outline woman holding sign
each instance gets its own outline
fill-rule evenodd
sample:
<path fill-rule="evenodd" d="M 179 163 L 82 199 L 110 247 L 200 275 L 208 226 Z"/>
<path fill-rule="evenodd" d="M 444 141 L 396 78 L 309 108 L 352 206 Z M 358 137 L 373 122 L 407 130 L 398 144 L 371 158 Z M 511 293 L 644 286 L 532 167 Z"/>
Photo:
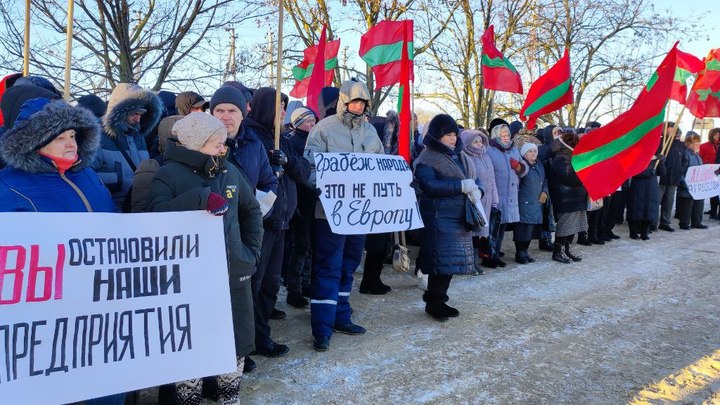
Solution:
<path fill-rule="evenodd" d="M 703 161 L 699 153 L 701 139 L 699 135 L 695 134 L 689 134 L 685 140 L 686 150 L 683 152 L 687 155 L 688 166 L 683 168 L 683 177 L 681 177 L 678 189 L 678 198 L 676 210 L 678 211 L 679 223 L 680 229 L 687 230 L 691 228 L 705 229 L 709 226 L 702 224 L 704 204 L 704 200 L 694 200 L 689 191 L 685 178 L 689 167 L 702 165 Z"/>
<path fill-rule="evenodd" d="M 427 291 L 423 294 L 423 299 L 426 303 L 425 312 L 438 321 L 446 321 L 451 317 L 457 317 L 460 311 L 447 305 L 448 297 L 447 293 L 453 274 L 475 274 L 473 257 L 472 228 L 466 223 L 466 204 L 467 196 L 480 189 L 475 180 L 475 168 L 466 154 L 462 154 L 463 145 L 458 136 L 459 129 L 454 119 L 448 115 L 441 114 L 436 116 L 430 121 L 427 134 L 422 141 L 426 147 L 414 162 L 414 174 L 420 190 L 419 201 L 420 212 L 425 226 L 421 231 L 421 245 L 418 259 L 421 271 L 429 275 Z"/>

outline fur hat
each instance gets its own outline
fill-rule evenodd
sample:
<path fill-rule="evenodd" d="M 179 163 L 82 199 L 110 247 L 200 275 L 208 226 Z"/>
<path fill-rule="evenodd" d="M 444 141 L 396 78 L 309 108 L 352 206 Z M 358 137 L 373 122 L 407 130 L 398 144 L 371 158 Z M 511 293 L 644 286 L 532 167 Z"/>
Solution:
<path fill-rule="evenodd" d="M 174 124 L 172 130 L 173 135 L 188 149 L 198 151 L 210 138 L 217 137 L 226 138 L 227 132 L 223 123 L 217 118 L 209 114 L 201 112 L 192 112 Z"/>
<path fill-rule="evenodd" d="M 217 105 L 225 103 L 233 104 L 238 107 L 244 117 L 247 117 L 247 99 L 245 99 L 242 93 L 234 87 L 228 86 L 223 86 L 216 90 L 211 98 L 210 103 L 210 112 L 213 112 Z"/>
<path fill-rule="evenodd" d="M 455 120 L 450 116 L 446 114 L 439 114 L 432 118 L 428 125 L 427 135 L 431 137 L 439 140 L 443 135 L 454 132 L 457 135 L 459 135 L 460 131 L 458 126 Z"/>
<path fill-rule="evenodd" d="M 525 155 L 528 151 L 533 150 L 537 151 L 538 149 L 536 144 L 529 142 L 525 142 L 520 150 L 520 152 L 521 156 L 525 156 Z"/>
<path fill-rule="evenodd" d="M 296 128 L 300 127 L 306 120 L 310 118 L 314 118 L 314 113 L 310 110 L 304 107 L 299 107 L 292 111 L 291 118 L 292 127 Z"/>
<path fill-rule="evenodd" d="M 494 118 L 490 123 L 488 127 L 488 132 L 492 134 L 492 131 L 495 126 L 500 125 L 505 125 L 509 127 L 509 126 L 508 122 L 500 118 Z"/>

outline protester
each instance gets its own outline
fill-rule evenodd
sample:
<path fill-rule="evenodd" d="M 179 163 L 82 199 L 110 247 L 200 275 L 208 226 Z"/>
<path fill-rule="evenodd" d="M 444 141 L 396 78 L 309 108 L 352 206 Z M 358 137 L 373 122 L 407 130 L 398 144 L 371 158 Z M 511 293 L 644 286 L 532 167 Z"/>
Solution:
<path fill-rule="evenodd" d="M 361 235 L 339 235 L 332 232 L 321 205 L 317 204 L 315 227 L 316 227 L 313 260 L 311 311 L 312 332 L 314 337 L 314 350 L 319 351 L 327 351 L 333 331 L 354 335 L 364 334 L 366 329 L 351 322 L 352 309 L 349 302 L 353 279 L 353 272 L 360 263 L 365 237 Z M 376 131 L 367 121 L 367 117 L 370 105 L 369 91 L 364 83 L 353 80 L 343 82 L 340 90 L 336 114 L 321 120 L 310 132 L 305 150 L 305 156 L 311 164 L 310 184 L 314 187 L 316 183 L 314 154 L 318 152 L 335 152 L 384 153 L 384 147 Z"/>
<path fill-rule="evenodd" d="M 551 149 L 552 157 L 549 178 L 549 186 L 550 196 L 553 202 L 554 215 L 557 220 L 556 231 L 552 259 L 562 263 L 580 262 L 582 258 L 573 253 L 571 248 L 575 233 L 587 232 L 587 217 L 586 213 L 588 200 L 588 195 L 576 173 L 571 163 L 572 152 L 579 141 L 579 137 L 571 127 L 565 127 L 562 135 L 554 140 Z"/>
<path fill-rule="evenodd" d="M 666 155 L 664 162 L 665 169 L 664 174 L 660 174 L 659 192 L 660 194 L 660 215 L 658 228 L 670 232 L 674 231 L 671 225 L 672 213 L 672 208 L 675 201 L 675 196 L 677 187 L 684 173 L 683 168 L 687 166 L 687 157 L 685 144 L 679 140 L 682 133 L 680 129 L 676 127 L 675 123 L 669 122 L 667 127 L 667 131 L 663 137 L 663 142 L 668 137 L 673 137 L 671 145 Z"/>
<path fill-rule="evenodd" d="M 462 154 L 463 145 L 457 136 L 459 129 L 454 119 L 448 115 L 442 114 L 436 116 L 430 121 L 424 143 L 426 147 L 414 163 L 414 174 L 420 191 L 419 198 L 420 213 L 425 226 L 421 231 L 420 266 L 422 272 L 429 275 L 427 291 L 423 295 L 425 306 L 425 312 L 438 321 L 445 321 L 460 314 L 458 310 L 446 304 L 448 300 L 447 293 L 453 274 L 474 274 L 472 233 L 466 221 L 466 204 L 470 193 L 478 190 L 474 166 L 466 154 Z"/>
<path fill-rule="evenodd" d="M 276 100 L 276 89 L 268 87 L 261 87 L 253 92 L 252 109 L 244 121 L 248 133 L 252 132 L 262 144 L 272 166 L 281 168 L 278 177 L 276 197 L 271 213 L 264 219 L 263 225 L 265 230 L 262 242 L 261 256 L 255 273 L 252 277 L 253 297 L 255 316 L 255 353 L 263 356 L 272 358 L 286 355 L 290 349 L 285 345 L 274 342 L 270 335 L 271 331 L 269 320 L 274 309 L 281 284 L 281 271 L 283 260 L 285 235 L 297 206 L 297 183 L 306 183 L 310 170 L 309 164 L 302 156 L 297 154 L 286 137 L 280 136 L 278 150 L 275 146 Z"/>
<path fill-rule="evenodd" d="M 662 154 L 658 154 L 653 157 L 648 166 L 644 171 L 631 178 L 629 187 L 626 193 L 627 203 L 627 218 L 629 227 L 630 239 L 636 239 L 649 240 L 649 233 L 652 225 L 658 221 L 660 204 L 659 198 L 658 175 L 665 175 L 666 171 L 664 162 L 665 158 Z"/>
<path fill-rule="evenodd" d="M 489 215 L 493 207 L 497 207 L 499 199 L 495 182 L 495 175 L 492 161 L 488 155 L 489 141 L 487 134 L 479 130 L 465 130 L 460 134 L 460 138 L 463 145 L 463 153 L 475 168 L 476 179 L 483 188 L 484 193 L 481 199 L 482 205 L 486 216 Z M 489 234 L 489 226 L 485 226 L 480 231 L 473 233 L 474 258 L 479 265 L 478 260 L 486 260 L 490 257 Z M 479 274 L 483 273 L 482 266 L 476 265 L 475 269 Z"/>
<path fill-rule="evenodd" d="M 135 84 L 125 83 L 119 83 L 111 94 L 106 113 L 103 119 L 104 131 L 99 152 L 92 166 L 96 171 L 103 182 L 109 189 L 118 210 L 125 212 L 130 212 L 131 199 L 127 197 L 132 185 L 135 171 L 142 161 L 149 158 L 149 154 L 146 144 L 145 137 L 157 124 L 161 116 L 162 106 L 157 96 Z"/>
<path fill-rule="evenodd" d="M 164 150 L 164 144 L 168 138 L 172 137 L 172 128 L 175 123 L 192 112 L 205 112 L 209 106 L 209 102 L 205 100 L 202 96 L 195 92 L 191 91 L 186 91 L 178 94 L 174 101 L 174 105 L 176 114 L 165 116 L 159 123 L 157 129 L 158 141 L 157 149 L 161 155 Z"/>
<path fill-rule="evenodd" d="M 708 141 L 700 145 L 699 153 L 702 159 L 703 164 L 712 164 L 716 163 L 716 158 L 720 149 L 720 128 L 714 128 L 709 131 L 708 137 Z M 720 219 L 720 197 L 716 196 L 710 198 L 710 209 L 707 213 L 711 219 Z"/>
<path fill-rule="evenodd" d="M 701 229 L 708 229 L 707 225 L 702 224 L 704 204 L 704 200 L 694 200 L 688 189 L 686 181 L 688 167 L 703 165 L 702 157 L 699 153 L 701 140 L 699 135 L 693 134 L 685 137 L 685 142 L 686 148 L 685 152 L 686 156 L 686 166 L 678 187 L 678 203 L 676 209 L 678 213 L 680 229 L 687 230 L 692 228 Z"/>
<path fill-rule="evenodd" d="M 171 139 L 166 143 L 165 162 L 153 179 L 151 192 L 148 198 L 148 210 L 155 212 L 205 210 L 214 215 L 223 216 L 229 282 L 237 367 L 236 371 L 217 377 L 218 398 L 212 398 L 222 403 L 233 404 L 238 403 L 240 377 L 242 376 L 245 356 L 253 349 L 253 322 L 250 278 L 259 259 L 262 236 L 262 216 L 251 187 L 235 167 L 226 163 L 226 127 L 216 118 L 200 112 L 193 112 L 173 125 L 173 134 L 177 139 Z M 197 379 L 177 383 L 176 398 L 178 404 L 197 404 L 202 402 L 203 380 Z"/>
<path fill-rule="evenodd" d="M 492 161 L 499 200 L 497 208 L 500 212 L 500 220 L 496 230 L 491 229 L 490 233 L 496 233 L 497 237 L 492 246 L 492 259 L 482 262 L 488 267 L 505 267 L 505 263 L 501 259 L 501 249 L 505 231 L 508 224 L 519 222 L 518 190 L 520 178 L 526 175 L 528 170 L 527 165 L 522 163 L 520 153 L 511 140 L 509 127 L 503 120 L 498 119 L 491 121 L 491 138 L 488 154 Z M 490 226 L 495 226 L 492 221 Z"/>
<path fill-rule="evenodd" d="M 554 125 L 548 125 L 542 131 L 538 131 L 536 136 L 541 140 L 542 144 L 538 146 L 538 161 L 543 164 L 547 178 L 551 170 L 551 148 L 554 140 L 562 135 L 562 128 Z M 552 234 L 556 230 L 555 225 L 555 218 L 553 212 L 552 201 L 549 196 L 547 201 L 543 206 L 543 221 L 541 235 L 539 242 L 539 250 L 553 252 L 553 238 Z"/>
<path fill-rule="evenodd" d="M 537 161 L 538 148 L 534 143 L 525 142 L 519 151 L 528 168 L 528 173 L 521 179 L 518 191 L 519 213 L 519 222 L 514 225 L 513 236 L 516 250 L 515 261 L 520 264 L 526 264 L 536 261 L 527 253 L 531 240 L 539 238 L 543 219 L 543 206 L 548 198 L 548 186 L 543 165 Z"/>

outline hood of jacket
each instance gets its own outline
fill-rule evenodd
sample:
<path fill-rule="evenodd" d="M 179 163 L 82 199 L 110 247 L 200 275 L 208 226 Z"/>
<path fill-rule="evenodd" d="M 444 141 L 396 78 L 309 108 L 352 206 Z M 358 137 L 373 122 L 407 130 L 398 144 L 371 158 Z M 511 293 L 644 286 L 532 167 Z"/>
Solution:
<path fill-rule="evenodd" d="M 34 173 L 55 171 L 46 159 L 40 156 L 37 152 L 38 147 L 53 139 L 62 132 L 69 129 L 75 129 L 79 160 L 72 168 L 79 169 L 86 167 L 92 163 L 100 143 L 100 128 L 96 118 L 88 109 L 71 106 L 60 100 L 48 103 L 42 110 L 35 113 L 30 118 L 19 123 L 5 133 L 0 140 L 0 153 L 7 164 L 18 169 Z"/>
<path fill-rule="evenodd" d="M 252 108 L 248 115 L 248 117 L 269 131 L 274 131 L 275 119 L 275 104 L 276 90 L 273 88 L 267 87 L 263 87 L 256 90 L 253 94 L 252 103 L 251 101 Z"/>
<path fill-rule="evenodd" d="M 366 100 L 366 111 L 370 110 L 371 104 L 369 91 L 364 83 L 358 81 L 348 80 L 343 83 L 340 89 L 338 98 L 336 115 L 342 123 L 344 114 L 347 107 L 346 105 L 352 101 L 358 99 Z"/>
<path fill-rule="evenodd" d="M 116 137 L 124 133 L 123 129 L 128 115 L 139 108 L 146 110 L 141 119 L 139 132 L 143 137 L 147 136 L 158 123 L 162 117 L 163 109 L 162 103 L 156 95 L 135 84 L 125 83 L 121 83 L 116 86 L 111 95 L 108 104 L 107 111 L 103 119 L 103 128 L 109 137 Z"/>
<path fill-rule="evenodd" d="M 37 98 L 44 98 L 53 100 L 62 98 L 50 91 L 41 87 L 30 85 L 17 85 L 8 89 L 2 96 L 0 103 L 0 107 L 4 120 L 4 126 L 9 130 L 14 125 L 22 106 L 26 101 Z"/>
<path fill-rule="evenodd" d="M 337 104 L 339 96 L 339 89 L 335 87 L 324 87 L 321 91 L 318 100 L 318 112 L 320 116 L 318 120 L 325 118 L 328 116 L 335 115 L 337 111 Z"/>

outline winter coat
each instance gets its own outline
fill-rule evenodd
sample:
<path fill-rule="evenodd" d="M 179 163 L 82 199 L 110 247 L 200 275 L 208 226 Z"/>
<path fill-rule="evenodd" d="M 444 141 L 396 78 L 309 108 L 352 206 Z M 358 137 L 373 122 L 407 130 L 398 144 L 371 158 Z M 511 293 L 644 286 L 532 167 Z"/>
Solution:
<path fill-rule="evenodd" d="M 56 101 L 49 104 L 26 120 L 15 124 L 0 140 L 0 153 L 9 166 L 0 171 L 0 211 L 5 212 L 29 211 L 34 212 L 114 212 L 115 208 L 109 192 L 92 169 L 87 166 L 92 161 L 100 139 L 100 127 L 91 112 L 83 108 L 72 107 L 61 101 Z M 62 175 L 55 165 L 49 158 L 39 155 L 35 149 L 58 136 L 62 128 L 75 128 L 78 147 L 78 161 Z"/>
<path fill-rule="evenodd" d="M 420 268 L 424 274 L 438 275 L 473 274 L 474 268 L 472 234 L 466 223 L 466 196 L 462 191 L 461 179 L 474 178 L 474 168 L 466 155 L 461 154 L 462 143 L 459 139 L 455 149 L 451 150 L 434 138 L 427 136 L 424 140 L 426 147 L 414 163 L 414 172 L 415 180 L 420 191 L 419 198 L 419 210 L 425 226 L 420 231 Z"/>
<path fill-rule="evenodd" d="M 223 217 L 229 276 L 231 287 L 239 285 L 241 278 L 252 275 L 259 259 L 263 232 L 261 212 L 251 187 L 240 173 L 237 168 L 221 159 L 217 160 L 217 164 L 213 164 L 214 157 L 188 149 L 170 140 L 166 145 L 165 163 L 158 171 L 152 180 L 151 189 L 148 199 L 147 210 L 153 212 L 187 211 L 192 210 L 206 210 L 208 197 L 211 192 L 218 193 L 228 201 L 230 207 Z"/>
<path fill-rule="evenodd" d="M 358 98 L 369 100 L 369 94 L 363 84 L 359 82 L 345 82 L 340 92 L 338 101 L 336 114 L 322 119 L 309 133 L 304 152 L 304 156 L 310 164 L 311 171 L 308 182 L 311 187 L 316 188 L 315 153 L 320 152 L 340 153 L 345 152 L 384 154 L 384 147 L 374 127 L 362 117 L 346 124 L 344 120 L 347 104 L 351 101 Z M 321 204 L 316 205 L 316 218 L 326 218 Z"/>
<path fill-rule="evenodd" d="M 133 186 L 131 198 L 131 207 L 130 212 L 136 213 L 141 212 L 145 212 L 148 200 L 152 187 L 152 180 L 162 164 L 156 159 L 147 159 L 142 162 L 137 169 L 133 181 Z"/>
<path fill-rule="evenodd" d="M 297 189 L 298 203 L 297 213 L 304 216 L 314 217 L 317 195 L 313 187 L 308 186 L 308 181 L 309 175 L 304 182 L 296 182 Z M 298 129 L 294 129 L 289 136 L 290 143 L 296 154 L 300 156 L 303 155 L 308 136 L 308 132 Z"/>
<path fill-rule="evenodd" d="M 280 149 L 287 157 L 287 163 L 283 168 L 284 174 L 278 178 L 277 195 L 272 211 L 264 222 L 266 229 L 277 230 L 287 230 L 297 207 L 297 188 L 296 183 L 305 183 L 309 176 L 310 169 L 309 164 L 302 156 L 297 154 L 286 136 L 280 136 Z M 246 119 L 248 127 L 256 133 L 263 144 L 266 151 L 275 149 L 274 141 L 275 103 L 275 89 L 269 88 L 261 88 L 255 91 L 253 98 L 253 108 Z"/>
<path fill-rule="evenodd" d="M 645 170 L 639 174 L 631 178 L 629 188 L 626 193 L 627 205 L 627 217 L 629 221 L 648 221 L 652 223 L 657 223 L 659 218 L 659 209 L 660 205 L 659 190 L 657 176 L 665 174 L 665 166 L 663 162 L 659 163 L 657 169 L 655 169 L 656 160 L 653 159 Z"/>
<path fill-rule="evenodd" d="M 499 198 L 497 207 L 501 213 L 501 224 L 518 222 L 520 220 L 518 198 L 518 189 L 521 177 L 527 174 L 527 166 L 522 163 L 523 161 L 517 148 L 513 146 L 507 149 L 502 147 L 495 139 L 490 141 L 490 146 L 487 153 L 491 159 L 494 171 L 495 181 L 497 192 Z M 521 163 L 523 169 L 519 176 L 511 167 L 510 158 L 513 158 Z"/>
<path fill-rule="evenodd" d="M 253 190 L 258 189 L 265 192 L 271 191 L 277 195 L 278 180 L 272 169 L 264 146 L 259 137 L 253 130 L 248 128 L 248 124 L 247 120 L 243 120 L 236 136 L 232 139 L 228 139 L 230 146 L 228 153 L 230 157 L 229 161 L 235 165 L 245 175 Z"/>
<path fill-rule="evenodd" d="M 521 179 L 518 194 L 520 221 L 518 222 L 529 224 L 542 224 L 543 220 L 543 204 L 539 201 L 541 193 L 544 192 L 549 195 L 548 185 L 543 165 L 537 161 L 532 164 L 526 161 L 524 163 L 528 165 L 528 174 Z"/>
<path fill-rule="evenodd" d="M 716 163 L 716 159 L 720 143 L 706 142 L 702 144 L 701 143 L 699 153 L 701 157 L 704 164 L 712 164 Z"/>
<path fill-rule="evenodd" d="M 587 211 L 588 201 L 588 194 L 571 164 L 572 151 L 565 146 L 558 138 L 551 144 L 551 152 L 550 173 L 548 173 L 548 184 L 554 212 L 556 217 L 562 213 L 567 213 L 579 211 Z"/>
<path fill-rule="evenodd" d="M 145 138 L 157 124 L 162 114 L 162 106 L 158 97 L 136 85 L 121 83 L 114 89 L 109 102 L 106 114 L 103 118 L 104 131 L 101 142 L 100 149 L 92 166 L 102 181 L 109 189 L 119 211 L 133 183 L 134 170 L 125 158 L 118 147 L 123 148 L 137 169 L 142 161 L 149 158 L 149 154 L 146 143 Z M 128 115 L 139 108 L 146 110 L 140 122 L 139 129 L 129 128 L 126 122 Z"/>
<path fill-rule="evenodd" d="M 489 147 L 489 141 L 486 135 L 481 133 L 480 134 L 484 147 L 484 152 L 479 154 L 470 152 L 467 148 L 467 144 L 472 140 L 471 134 L 462 133 L 461 138 L 465 148 L 463 152 L 472 163 L 475 169 L 476 178 L 483 189 L 484 193 L 481 199 L 484 211 L 489 218 L 492 207 L 497 207 L 499 200 L 497 189 L 495 182 L 495 175 L 492 161 L 487 152 Z M 476 236 L 485 237 L 489 236 L 489 227 L 485 226 L 478 232 L 476 232 Z"/>
<path fill-rule="evenodd" d="M 689 191 L 685 178 L 688 168 L 694 166 L 698 166 L 703 165 L 703 160 L 700 154 L 696 153 L 687 147 L 685 151 L 687 164 L 683 169 L 683 175 L 678 186 L 677 191 L 677 197 L 683 198 L 687 198 L 691 199 L 693 198 Z"/>
<path fill-rule="evenodd" d="M 685 153 L 686 147 L 684 143 L 678 140 L 673 140 L 664 163 L 665 163 L 665 174 L 660 176 L 660 184 L 665 185 L 673 185 L 677 186 L 680 182 L 685 172 L 682 168 L 687 167 L 687 154 Z"/>

